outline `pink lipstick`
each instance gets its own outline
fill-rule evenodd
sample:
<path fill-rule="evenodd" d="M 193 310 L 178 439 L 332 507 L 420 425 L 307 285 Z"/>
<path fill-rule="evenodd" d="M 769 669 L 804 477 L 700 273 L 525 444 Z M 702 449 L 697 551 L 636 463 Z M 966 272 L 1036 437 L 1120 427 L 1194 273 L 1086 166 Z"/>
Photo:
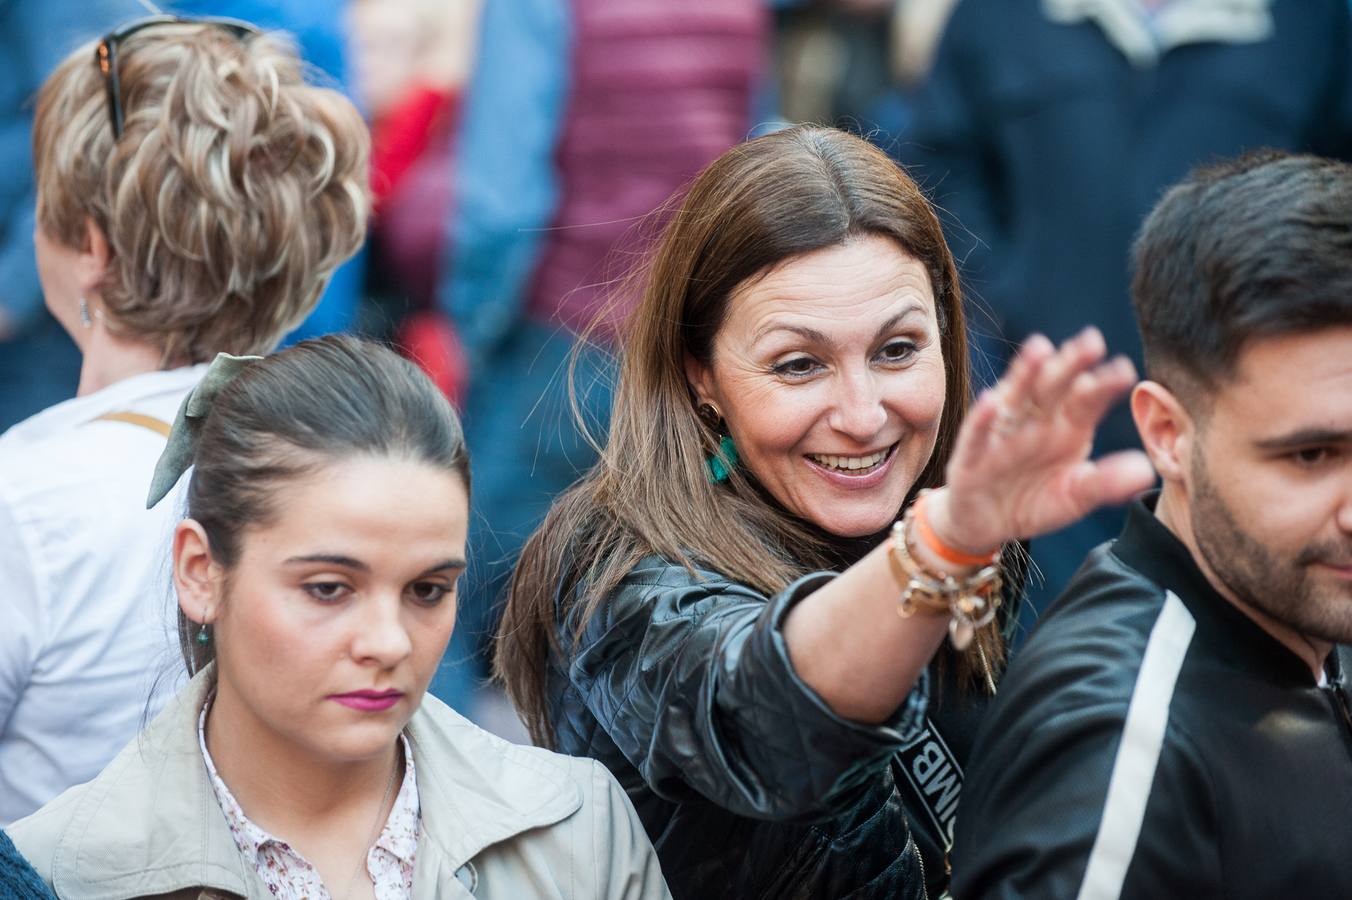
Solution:
<path fill-rule="evenodd" d="M 361 711 L 381 711 L 389 709 L 398 703 L 404 697 L 403 692 L 394 690 L 384 691 L 368 691 L 364 690 L 340 694 L 330 695 L 330 699 L 351 708 Z"/>

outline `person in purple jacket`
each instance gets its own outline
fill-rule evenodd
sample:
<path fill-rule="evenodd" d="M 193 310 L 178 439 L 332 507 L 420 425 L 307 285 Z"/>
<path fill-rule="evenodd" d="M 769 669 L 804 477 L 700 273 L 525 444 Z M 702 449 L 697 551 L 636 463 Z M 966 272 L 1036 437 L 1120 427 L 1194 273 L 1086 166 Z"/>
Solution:
<path fill-rule="evenodd" d="M 578 357 L 578 400 L 586 420 L 603 430 L 610 406 L 605 345 L 634 297 L 615 286 L 644 245 L 642 221 L 719 154 L 747 136 L 764 67 L 769 16 L 763 0 L 695 0 L 677 5 L 660 0 L 494 0 L 483 7 L 476 67 L 467 90 L 439 302 L 454 322 L 468 360 L 469 383 L 464 414 L 467 441 L 478 463 L 471 541 L 475 559 L 462 595 L 461 624 L 432 691 L 464 710 L 487 667 L 480 653 L 520 545 L 541 520 L 554 497 L 592 463 L 595 451 L 574 425 L 567 392 L 566 359 L 576 339 L 610 300 L 616 301 L 596 333 L 599 345 Z"/>

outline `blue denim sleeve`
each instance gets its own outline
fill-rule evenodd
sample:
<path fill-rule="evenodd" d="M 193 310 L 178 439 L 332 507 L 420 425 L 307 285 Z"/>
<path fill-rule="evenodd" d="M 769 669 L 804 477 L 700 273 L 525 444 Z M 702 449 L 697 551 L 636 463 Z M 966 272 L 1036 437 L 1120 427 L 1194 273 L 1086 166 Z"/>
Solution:
<path fill-rule="evenodd" d="M 552 222 L 558 191 L 554 154 L 570 83 L 570 24 L 567 4 L 561 0 L 493 0 L 482 7 L 476 66 L 467 89 L 455 178 L 455 199 L 444 258 L 440 302 L 458 328 L 472 364 L 517 321 L 538 255 L 543 231 Z"/>

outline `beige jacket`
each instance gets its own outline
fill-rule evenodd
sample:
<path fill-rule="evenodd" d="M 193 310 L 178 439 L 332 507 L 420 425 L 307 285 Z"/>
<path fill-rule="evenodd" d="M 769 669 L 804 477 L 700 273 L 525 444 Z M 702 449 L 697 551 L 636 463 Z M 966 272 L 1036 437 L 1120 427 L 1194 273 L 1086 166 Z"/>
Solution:
<path fill-rule="evenodd" d="M 422 818 L 414 878 L 413 898 L 477 898 L 491 900 L 626 898 L 669 898 L 654 850 L 624 792 L 600 763 L 507 743 L 479 729 L 429 695 L 406 727 L 416 766 Z M 270 897 L 268 890 L 239 853 L 212 790 L 198 744 L 197 718 L 209 686 L 203 671 L 178 694 L 139 738 L 127 746 L 94 781 L 73 788 L 7 830 L 13 841 L 60 898 L 113 900 L 151 896 L 182 898 Z"/>

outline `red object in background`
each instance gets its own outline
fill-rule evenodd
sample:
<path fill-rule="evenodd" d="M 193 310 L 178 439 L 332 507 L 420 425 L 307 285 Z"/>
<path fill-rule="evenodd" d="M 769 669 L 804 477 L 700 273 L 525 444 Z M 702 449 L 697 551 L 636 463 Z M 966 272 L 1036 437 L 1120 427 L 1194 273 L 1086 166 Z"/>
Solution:
<path fill-rule="evenodd" d="M 372 187 L 377 212 L 396 190 L 404 176 L 426 151 L 436 130 L 441 127 L 452 128 L 459 114 L 460 92 L 424 86 L 416 86 L 409 89 L 403 98 L 372 124 Z"/>
<path fill-rule="evenodd" d="M 462 346 L 454 329 L 444 315 L 434 310 L 413 313 L 404 319 L 399 328 L 398 342 L 405 355 L 421 367 L 458 409 L 462 407 L 468 375 L 466 360 Z"/>
<path fill-rule="evenodd" d="M 372 125 L 371 185 L 374 198 L 373 240 L 381 264 L 409 295 L 415 308 L 397 325 L 395 341 L 403 353 L 423 369 L 454 405 L 461 406 L 467 386 L 467 364 L 461 343 L 449 318 L 435 308 L 435 295 L 443 231 L 453 196 L 451 180 L 455 128 L 460 111 L 460 91 L 414 86 Z"/>

